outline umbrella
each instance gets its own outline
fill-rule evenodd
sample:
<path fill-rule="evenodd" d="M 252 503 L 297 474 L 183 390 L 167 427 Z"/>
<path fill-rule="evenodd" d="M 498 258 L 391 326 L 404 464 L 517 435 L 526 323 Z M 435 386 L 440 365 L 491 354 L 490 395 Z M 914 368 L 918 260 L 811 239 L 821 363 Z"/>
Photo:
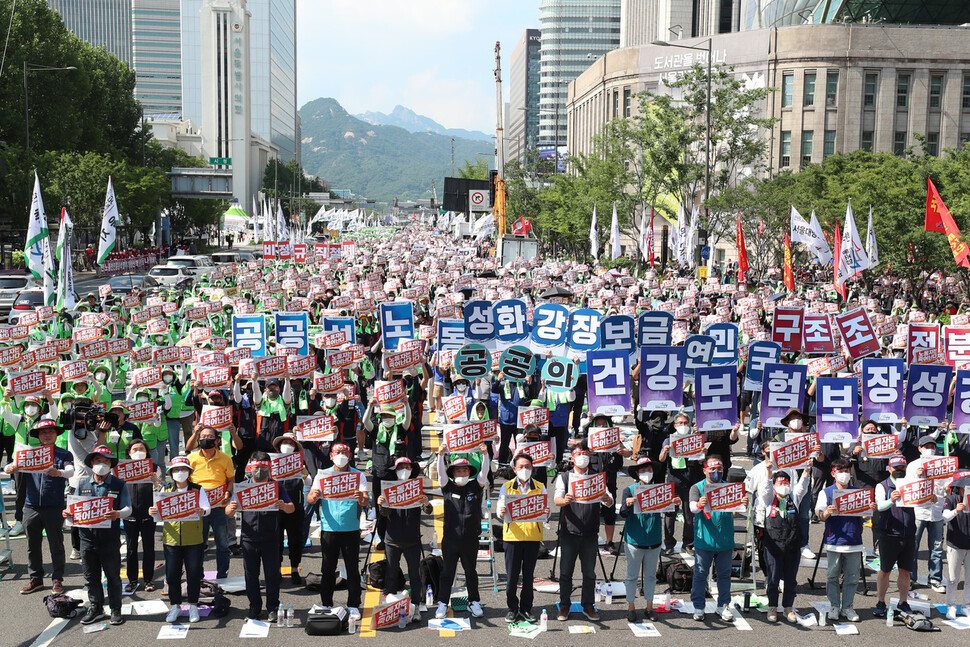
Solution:
<path fill-rule="evenodd" d="M 553 286 L 548 288 L 541 293 L 539 298 L 545 299 L 557 297 L 564 297 L 571 298 L 575 295 L 563 286 Z"/>

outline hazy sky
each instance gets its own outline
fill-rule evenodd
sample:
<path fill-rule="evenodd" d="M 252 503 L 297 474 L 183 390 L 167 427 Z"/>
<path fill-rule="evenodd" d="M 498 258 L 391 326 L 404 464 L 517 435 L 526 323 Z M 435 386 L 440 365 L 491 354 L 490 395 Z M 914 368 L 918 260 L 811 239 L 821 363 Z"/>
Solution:
<path fill-rule="evenodd" d="M 503 90 L 507 99 L 509 56 L 526 28 L 539 28 L 539 0 L 327 0 L 297 0 L 298 50 L 297 80 L 299 106 L 319 97 L 334 97 L 352 114 L 368 111 L 390 112 L 397 103 L 436 120 L 445 127 L 495 131 L 494 41 L 501 41 Z"/>

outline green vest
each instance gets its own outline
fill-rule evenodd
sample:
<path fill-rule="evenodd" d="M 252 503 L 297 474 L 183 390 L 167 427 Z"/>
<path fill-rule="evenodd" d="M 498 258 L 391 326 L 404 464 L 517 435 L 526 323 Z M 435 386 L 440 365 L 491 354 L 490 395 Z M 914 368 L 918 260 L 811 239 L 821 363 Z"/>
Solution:
<path fill-rule="evenodd" d="M 203 544 L 203 521 L 200 519 L 195 521 L 173 522 L 165 522 L 163 525 L 163 544 L 169 546 L 187 546 Z M 189 482 L 188 489 L 193 490 L 197 490 L 202 489 L 196 484 Z M 165 492 L 175 492 L 176 488 L 174 484 L 165 487 Z"/>
<path fill-rule="evenodd" d="M 734 521 L 733 514 L 729 512 L 716 512 L 710 512 L 711 518 L 707 519 L 704 513 L 694 515 L 695 531 L 695 548 L 716 552 L 731 550 L 735 548 L 734 535 Z M 706 478 L 697 484 L 700 495 L 704 497 Z"/>

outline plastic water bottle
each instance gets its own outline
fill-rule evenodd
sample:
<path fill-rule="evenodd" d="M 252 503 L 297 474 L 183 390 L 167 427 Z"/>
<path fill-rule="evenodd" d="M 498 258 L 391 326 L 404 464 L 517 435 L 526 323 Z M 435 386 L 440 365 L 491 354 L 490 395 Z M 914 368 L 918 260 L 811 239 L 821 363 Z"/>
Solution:
<path fill-rule="evenodd" d="M 894 608 L 890 605 L 887 610 L 886 621 L 886 627 L 894 627 Z"/>
<path fill-rule="evenodd" d="M 908 593 L 908 597 L 913 599 L 922 600 L 928 600 L 928 595 L 912 591 Z"/>
<path fill-rule="evenodd" d="M 286 618 L 286 627 L 295 627 L 295 610 L 292 603 L 287 607 Z"/>
<path fill-rule="evenodd" d="M 547 610 L 543 609 L 540 616 L 539 626 L 541 631 L 547 631 L 548 623 L 548 617 Z"/>
<path fill-rule="evenodd" d="M 284 606 L 282 602 L 280 602 L 277 612 L 277 620 L 278 626 L 286 626 L 285 621 L 286 621 L 285 610 Z"/>
<path fill-rule="evenodd" d="M 348 620 L 348 633 L 352 634 L 356 633 L 357 627 L 357 619 L 356 614 L 350 613 Z"/>
<path fill-rule="evenodd" d="M 426 600 L 425 605 L 430 609 L 434 604 L 434 596 L 432 588 L 429 583 L 426 590 Z"/>
<path fill-rule="evenodd" d="M 399 629 L 404 629 L 407 624 L 407 616 L 405 612 L 403 606 L 399 613 L 399 617 L 397 625 Z"/>
<path fill-rule="evenodd" d="M 594 602 L 600 602 L 602 597 L 602 584 L 600 581 L 596 581 L 595 586 L 595 591 Z"/>
<path fill-rule="evenodd" d="M 671 591 L 669 588 L 666 590 L 665 599 L 665 609 L 669 611 L 671 610 L 671 602 L 672 604 L 671 595 Z"/>
<path fill-rule="evenodd" d="M 828 608 L 827 605 L 819 605 L 818 616 L 819 620 L 818 621 L 819 626 L 826 626 L 827 616 L 827 612 Z"/>
<path fill-rule="evenodd" d="M 612 583 L 608 582 L 605 585 L 605 605 L 611 605 L 613 598 L 612 587 Z"/>

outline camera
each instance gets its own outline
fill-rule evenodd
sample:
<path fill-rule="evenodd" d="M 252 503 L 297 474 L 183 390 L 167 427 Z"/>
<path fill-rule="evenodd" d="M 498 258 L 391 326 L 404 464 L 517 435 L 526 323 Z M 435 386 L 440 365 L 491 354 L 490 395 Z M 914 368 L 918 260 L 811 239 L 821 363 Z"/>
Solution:
<path fill-rule="evenodd" d="M 77 440 L 84 440 L 89 432 L 95 432 L 102 423 L 108 422 L 112 430 L 121 427 L 117 414 L 108 412 L 103 404 L 94 402 L 89 398 L 82 397 L 75 400 L 71 408 L 66 413 L 66 425 L 70 426 Z"/>

